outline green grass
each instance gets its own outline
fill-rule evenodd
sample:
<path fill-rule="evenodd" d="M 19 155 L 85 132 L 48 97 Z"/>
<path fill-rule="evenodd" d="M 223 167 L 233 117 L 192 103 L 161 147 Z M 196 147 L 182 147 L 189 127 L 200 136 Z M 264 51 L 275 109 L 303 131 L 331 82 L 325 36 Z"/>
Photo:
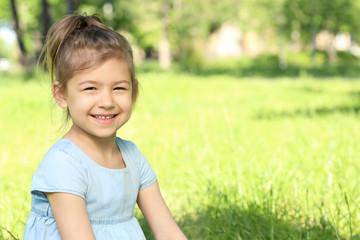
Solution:
<path fill-rule="evenodd" d="M 358 58 L 346 52 L 337 52 L 337 61 L 334 63 L 329 63 L 325 52 L 318 51 L 312 60 L 311 52 L 286 52 L 286 64 L 283 64 L 281 68 L 280 67 L 278 54 L 266 54 L 253 57 L 243 57 L 235 59 L 225 59 L 208 61 L 204 61 L 201 69 L 194 69 L 199 75 L 220 74 L 225 74 L 240 77 L 258 77 L 265 76 L 269 78 L 288 77 L 305 77 L 309 76 L 318 77 L 348 77 L 357 78 L 360 74 L 360 63 Z"/>
<path fill-rule="evenodd" d="M 360 135 L 359 113 L 360 109 L 360 81 L 335 78 L 323 80 L 312 78 L 240 78 L 218 75 L 196 76 L 179 73 L 160 73 L 150 71 L 140 73 L 138 77 L 142 87 L 135 111 L 130 121 L 117 135 L 135 141 L 151 163 L 157 175 L 164 196 L 175 218 L 189 239 L 360 239 L 360 190 L 359 186 L 360 148 L 356 138 Z M 0 239 L 13 239 L 9 233 L 21 240 L 27 217 L 31 207 L 29 193 L 32 175 L 45 152 L 61 135 L 61 115 L 55 106 L 52 110 L 48 83 L 42 81 L 14 79 L 9 76 L 0 76 L 0 143 Z M 149 229 L 137 210 L 141 225 L 150 240 Z"/>

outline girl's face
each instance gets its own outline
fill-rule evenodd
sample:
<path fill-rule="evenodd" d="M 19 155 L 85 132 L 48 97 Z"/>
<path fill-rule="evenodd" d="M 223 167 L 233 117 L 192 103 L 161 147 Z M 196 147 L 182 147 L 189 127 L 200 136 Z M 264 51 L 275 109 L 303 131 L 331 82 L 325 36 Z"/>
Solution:
<path fill-rule="evenodd" d="M 130 74 L 126 62 L 113 58 L 106 61 L 98 67 L 90 69 L 74 75 L 67 83 L 66 87 L 63 91 L 56 81 L 53 86 L 54 97 L 61 108 L 68 108 L 73 122 L 73 125 L 70 131 L 74 131 L 78 134 L 93 138 L 115 138 L 117 130 L 127 122 L 131 116 L 132 108 L 135 99 L 132 98 L 132 92 L 137 90 L 137 86 L 132 86 Z"/>

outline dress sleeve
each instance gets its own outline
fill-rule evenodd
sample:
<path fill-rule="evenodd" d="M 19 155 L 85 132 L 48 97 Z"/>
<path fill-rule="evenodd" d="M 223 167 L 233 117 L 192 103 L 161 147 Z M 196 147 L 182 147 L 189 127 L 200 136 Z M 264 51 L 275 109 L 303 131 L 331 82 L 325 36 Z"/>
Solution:
<path fill-rule="evenodd" d="M 153 184 L 157 179 L 156 175 L 151 166 L 149 162 L 142 152 L 139 150 L 137 146 L 133 143 L 133 147 L 135 154 L 137 161 L 138 159 L 138 163 L 140 178 L 140 185 L 139 190 L 146 188 Z"/>
<path fill-rule="evenodd" d="M 48 200 L 45 194 L 47 192 L 63 192 L 77 195 L 85 199 L 86 192 L 87 188 L 87 176 L 86 171 L 79 158 L 77 158 L 64 151 L 56 149 L 52 150 L 50 149 L 46 154 L 41 162 L 38 167 L 32 178 L 31 192 L 34 197 L 44 200 Z"/>

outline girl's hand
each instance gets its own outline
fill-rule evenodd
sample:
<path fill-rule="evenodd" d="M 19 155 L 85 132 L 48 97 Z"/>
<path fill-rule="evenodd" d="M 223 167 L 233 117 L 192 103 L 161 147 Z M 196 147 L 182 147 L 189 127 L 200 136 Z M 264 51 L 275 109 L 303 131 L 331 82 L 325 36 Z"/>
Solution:
<path fill-rule="evenodd" d="M 84 199 L 78 196 L 72 194 L 56 192 L 57 193 L 46 193 L 52 209 L 55 219 L 58 230 L 62 240 L 96 240 L 91 226 L 86 207 Z"/>
<path fill-rule="evenodd" d="M 183 240 L 187 239 L 176 223 L 171 214 L 166 204 L 161 195 L 159 187 L 157 180 L 155 183 L 150 186 L 139 191 L 138 196 L 137 203 L 152 231 L 156 240 Z"/>

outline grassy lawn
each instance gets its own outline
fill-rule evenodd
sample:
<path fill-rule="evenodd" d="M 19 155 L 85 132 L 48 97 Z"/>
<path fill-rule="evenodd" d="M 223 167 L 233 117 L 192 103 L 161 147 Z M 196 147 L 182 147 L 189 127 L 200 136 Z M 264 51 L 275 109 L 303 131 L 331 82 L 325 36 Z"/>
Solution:
<path fill-rule="evenodd" d="M 148 158 L 157 174 L 163 194 L 175 218 L 189 239 L 360 239 L 360 190 L 359 186 L 360 146 L 356 139 L 360 134 L 360 81 L 337 78 L 321 79 L 307 78 L 239 78 L 222 75 L 197 76 L 178 73 L 157 73 L 149 71 L 138 74 L 142 87 L 132 120 L 117 133 L 120 137 L 134 141 Z M 32 175 L 45 152 L 61 135 L 61 114 L 56 106 L 52 107 L 49 83 L 41 80 L 23 80 L 1 75 L 0 80 L 0 199 L 0 239 L 22 238 L 25 223 L 31 207 L 31 197 L 29 193 Z M 149 229 L 137 210 L 137 214 L 147 236 L 151 240 Z"/>

